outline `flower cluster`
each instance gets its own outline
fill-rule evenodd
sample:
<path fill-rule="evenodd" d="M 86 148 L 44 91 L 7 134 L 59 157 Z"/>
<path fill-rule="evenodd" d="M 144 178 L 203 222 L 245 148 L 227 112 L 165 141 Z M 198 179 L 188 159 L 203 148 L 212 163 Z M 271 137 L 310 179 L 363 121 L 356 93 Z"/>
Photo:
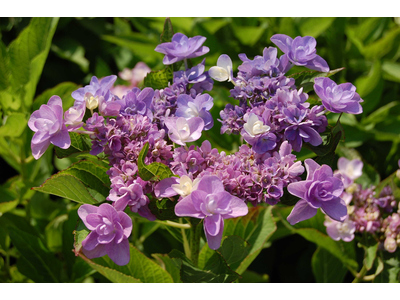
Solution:
<path fill-rule="evenodd" d="M 124 212 L 126 208 L 152 221 L 157 218 L 148 203 L 167 198 L 175 202 L 175 216 L 202 219 L 206 238 L 210 249 L 219 249 L 223 235 L 224 219 L 247 215 L 249 203 L 255 206 L 264 203 L 274 205 L 281 201 L 286 189 L 300 199 L 287 219 L 293 224 L 312 217 L 320 209 L 343 226 L 334 232 L 346 232 L 341 238 L 349 241 L 352 233 L 344 227 L 352 228 L 347 213 L 345 188 L 349 188 L 360 171 L 359 165 L 345 165 L 343 174 L 334 174 L 328 165 L 321 166 L 311 159 L 306 160 L 307 179 L 300 181 L 305 169 L 292 151 L 300 151 L 305 142 L 315 147 L 323 144 L 321 135 L 328 127 L 325 111 L 355 113 L 361 113 L 360 98 L 352 84 L 337 85 L 328 78 L 316 78 L 314 88 L 323 104 L 310 106 L 307 94 L 295 86 L 295 79 L 285 75 L 294 64 L 322 72 L 329 72 L 328 64 L 315 52 L 316 42 L 312 37 L 297 37 L 293 39 L 284 35 L 275 35 L 270 39 L 284 54 L 278 58 L 278 49 L 273 47 L 265 48 L 262 55 L 251 60 L 244 54 L 238 54 L 242 61 L 237 76 L 233 75 L 232 61 L 225 53 L 219 57 L 217 65 L 205 71 L 205 60 L 189 69 L 187 60 L 205 55 L 210 49 L 203 44 L 207 38 L 199 36 L 189 38 L 177 32 L 170 42 L 160 44 L 155 50 L 165 55 L 163 61 L 166 66 L 182 61 L 185 69 L 174 72 L 163 89 L 141 88 L 136 86 L 150 70 L 143 64 L 139 64 L 132 70 L 124 70 L 119 77 L 132 82 L 129 87 L 113 87 L 117 77 L 113 75 L 99 79 L 93 76 L 89 84 L 71 93 L 76 102 L 63 115 L 61 98 L 54 96 L 36 112 L 32 114 L 29 125 L 35 133 L 32 143 L 33 156 L 39 159 L 50 143 L 65 149 L 71 144 L 69 132 L 88 135 L 92 144 L 91 154 L 107 158 L 109 164 L 110 192 L 105 203 L 98 207 L 86 204 L 79 208 L 78 213 L 85 225 L 91 232 L 82 243 L 83 252 L 89 259 L 107 254 L 116 264 L 123 265 L 129 262 L 129 238 L 132 228 L 132 221 Z M 199 140 L 203 132 L 212 129 L 214 121 L 210 111 L 213 106 L 213 98 L 205 92 L 213 89 L 213 78 L 218 81 L 227 80 L 235 84 L 230 96 L 239 102 L 235 105 L 228 104 L 220 114 L 222 124 L 221 133 L 240 134 L 244 143 L 236 153 L 228 154 L 215 148 L 206 140 L 199 146 L 187 144 Z M 144 158 L 144 164 L 161 164 L 170 169 L 173 176 L 160 181 L 139 176 L 139 158 L 144 145 L 148 145 L 148 151 Z M 364 225 L 363 230 L 371 231 L 384 224 L 388 237 L 393 239 L 398 229 L 393 227 L 397 217 L 393 215 L 386 223 Z M 361 193 L 357 198 L 367 197 L 368 192 Z M 360 231 L 361 225 L 354 226 Z"/>
<path fill-rule="evenodd" d="M 363 164 L 361 160 L 355 159 L 351 161 L 345 158 L 341 157 L 338 162 L 338 170 L 334 172 L 341 178 L 345 189 L 341 196 L 346 202 L 349 215 L 346 218 L 342 224 L 330 218 L 332 216 L 326 216 L 325 225 L 327 228 L 327 232 L 330 237 L 335 240 L 342 240 L 348 242 L 354 239 L 356 233 L 364 233 L 373 235 L 381 243 L 381 247 L 390 252 L 395 252 L 400 243 L 400 207 L 393 194 L 392 189 L 388 186 L 384 187 L 381 192 L 377 195 L 374 187 L 363 189 L 361 185 L 353 182 L 362 175 Z"/>

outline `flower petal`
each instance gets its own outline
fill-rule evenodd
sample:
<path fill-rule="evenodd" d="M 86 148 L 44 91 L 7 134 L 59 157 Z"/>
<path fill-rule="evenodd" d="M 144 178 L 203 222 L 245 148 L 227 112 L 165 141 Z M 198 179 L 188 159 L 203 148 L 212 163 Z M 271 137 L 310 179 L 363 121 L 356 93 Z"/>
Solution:
<path fill-rule="evenodd" d="M 107 254 L 114 263 L 121 266 L 124 265 L 128 264 L 130 260 L 130 256 L 129 243 L 127 239 L 124 239 L 121 243 L 117 244 L 115 243 L 111 243 L 106 245 L 106 250 Z"/>
<path fill-rule="evenodd" d="M 308 204 L 306 200 L 301 200 L 296 203 L 296 204 L 291 212 L 287 218 L 287 221 L 292 225 L 304 220 L 309 219 L 316 215 L 317 211 L 317 209 L 312 207 Z"/>

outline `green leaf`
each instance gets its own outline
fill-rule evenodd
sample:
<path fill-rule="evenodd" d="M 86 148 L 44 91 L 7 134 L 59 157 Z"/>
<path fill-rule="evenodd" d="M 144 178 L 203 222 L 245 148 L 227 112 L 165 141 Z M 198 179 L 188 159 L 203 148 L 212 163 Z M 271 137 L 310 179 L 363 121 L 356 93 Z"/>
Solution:
<path fill-rule="evenodd" d="M 13 137 L 17 137 L 21 136 L 21 135 L 25 129 L 28 123 L 24 114 L 22 113 L 13 113 L 7 117 L 6 123 L 1 127 L 0 128 L 0 135 L 3 136 Z"/>
<path fill-rule="evenodd" d="M 62 248 L 63 225 L 63 224 L 68 218 L 69 217 L 65 214 L 60 216 L 59 216 L 54 219 L 47 225 L 45 229 L 45 233 L 46 243 L 49 250 L 53 252 L 60 252 Z"/>
<path fill-rule="evenodd" d="M 51 43 L 59 18 L 32 18 L 30 23 L 13 42 L 9 45 L 9 53 L 11 76 L 13 89 L 19 93 L 22 97 L 23 101 L 25 107 L 30 107 L 35 93 L 36 87 L 38 82 L 50 48 Z"/>
<path fill-rule="evenodd" d="M 95 204 L 99 202 L 94 198 L 92 196 L 82 182 L 74 176 L 66 174 L 55 174 L 47 180 L 39 187 L 34 187 L 33 189 L 41 192 L 56 195 L 60 197 L 66 198 L 73 201 L 84 204 Z"/>
<path fill-rule="evenodd" d="M 316 38 L 321 34 L 325 32 L 332 24 L 335 19 L 335 17 L 311 17 L 313 18 L 308 18 L 302 22 L 299 29 L 301 33 L 302 36 L 311 36 L 315 38 Z"/>
<path fill-rule="evenodd" d="M 363 263 L 367 269 L 367 271 L 371 269 L 374 263 L 374 261 L 376 257 L 379 243 L 371 236 L 366 236 L 364 235 L 358 246 L 363 248 L 365 252 L 364 260 Z"/>
<path fill-rule="evenodd" d="M 130 244 L 130 260 L 128 264 L 124 266 L 118 266 L 107 256 L 102 257 L 89 260 L 81 254 L 80 256 L 95 269 L 104 276 L 113 282 L 118 282 L 122 277 L 115 277 L 115 271 L 130 277 L 130 281 L 134 279 L 138 282 L 149 283 L 172 283 L 173 281 L 171 275 L 152 260 L 148 258 L 136 248 Z"/>
<path fill-rule="evenodd" d="M 36 282 L 60 282 L 60 273 L 62 269 L 62 264 L 43 244 L 40 239 L 35 236 L 29 234 L 14 227 L 10 227 L 9 230 L 10 237 L 13 244 L 21 254 L 23 259 L 19 258 L 17 265 L 19 271 L 26 276 Z"/>
<path fill-rule="evenodd" d="M 180 274 L 179 263 L 175 261 L 178 259 L 175 259 L 171 258 L 166 254 L 152 254 L 152 257 L 154 257 L 161 267 L 170 274 L 173 279 L 174 283 L 181 283 Z"/>
<path fill-rule="evenodd" d="M 261 37 L 268 25 L 265 21 L 264 23 L 263 23 L 259 26 L 234 26 L 233 28 L 233 32 L 236 38 L 244 45 L 249 46 L 253 46 Z"/>
<path fill-rule="evenodd" d="M 378 60 L 379 59 L 388 53 L 392 50 L 393 44 L 400 33 L 400 27 L 394 27 L 386 33 L 383 37 L 376 41 L 364 47 L 363 53 L 366 59 L 374 59 Z"/>
<path fill-rule="evenodd" d="M 224 236 L 236 235 L 242 237 L 250 245 L 248 249 L 248 254 L 234 271 L 241 275 L 261 251 L 265 243 L 268 239 L 275 231 L 277 227 L 273 219 L 271 211 L 272 207 L 270 206 L 266 207 L 258 206 L 253 208 L 249 208 L 249 213 L 245 216 L 237 218 L 225 220 L 224 229 Z"/>
<path fill-rule="evenodd" d="M 146 181 L 153 180 L 161 180 L 167 178 L 173 177 L 174 175 L 170 169 L 169 168 L 169 167 L 161 163 L 155 162 L 148 165 L 145 164 L 145 158 L 147 155 L 149 149 L 149 145 L 147 141 L 143 146 L 143 147 L 139 154 L 138 159 L 138 173 L 141 178 L 142 179 Z"/>
<path fill-rule="evenodd" d="M 232 282 L 238 278 L 239 278 L 239 275 L 231 270 L 223 258 L 218 252 L 214 251 L 212 255 L 208 260 L 203 270 L 194 266 L 190 260 L 182 253 L 174 248 L 168 256 L 176 260 L 179 264 L 180 271 L 181 277 L 182 282 L 187 283 L 215 283 Z"/>
<path fill-rule="evenodd" d="M 268 274 L 259 274 L 255 272 L 250 270 L 246 270 L 242 275 L 241 273 L 242 278 L 239 278 L 239 283 L 266 283 L 270 282 Z"/>
<path fill-rule="evenodd" d="M 396 251 L 395 253 L 381 252 L 381 254 L 378 260 L 377 259 L 378 263 L 377 270 L 374 274 L 378 273 L 378 269 L 381 269 L 381 266 L 379 266 L 379 262 L 383 261 L 383 271 L 376 276 L 373 282 L 376 283 L 399 283 L 400 281 L 400 252 Z"/>
<path fill-rule="evenodd" d="M 175 207 L 177 203 L 177 201 L 173 201 L 169 199 L 165 198 L 161 200 L 151 197 L 148 206 L 151 212 L 160 220 L 171 220 L 176 219 L 178 218 L 175 213 Z"/>
<path fill-rule="evenodd" d="M 90 161 L 84 160 L 76 163 L 72 165 L 67 169 L 59 172 L 58 174 L 68 174 L 73 176 L 80 180 L 87 188 L 93 198 L 100 202 L 104 201 L 109 194 L 110 188 L 109 188 L 111 183 L 109 178 L 106 172 L 109 169 Z"/>
<path fill-rule="evenodd" d="M 85 137 L 84 137 L 80 134 L 74 132 L 70 132 L 71 144 L 71 146 L 67 149 L 62 149 L 58 147 L 55 147 L 55 152 L 57 157 L 59 158 L 63 158 L 71 156 L 73 154 L 75 154 L 83 152 L 87 152 L 91 150 L 91 146 L 89 146 L 89 145 Z"/>
<path fill-rule="evenodd" d="M 0 186 L 0 192 L 1 196 L 0 201 L 0 216 L 8 211 L 12 210 L 13 209 L 17 206 L 19 202 L 18 195 L 14 192 L 13 191 L 2 186 Z"/>
<path fill-rule="evenodd" d="M 236 269 L 240 264 L 249 254 L 250 246 L 245 240 L 238 236 L 227 236 L 223 241 L 221 247 L 217 251 L 222 255 L 226 262 L 232 269 Z"/>
<path fill-rule="evenodd" d="M 170 83 L 172 84 L 173 80 L 173 67 L 171 66 L 167 66 L 162 70 L 156 71 L 152 71 L 149 73 L 147 75 L 144 79 L 144 87 L 150 87 L 154 89 L 163 89 L 169 86 L 169 82 Z"/>
<path fill-rule="evenodd" d="M 312 261 L 311 261 L 313 273 L 315 277 L 317 283 L 342 283 L 345 276 L 348 270 L 339 259 L 334 256 L 326 250 L 320 247 L 318 247 L 312 257 Z"/>
<path fill-rule="evenodd" d="M 172 25 L 170 18 L 166 18 L 164 24 L 163 32 L 162 33 L 160 37 L 160 42 L 162 43 L 171 42 L 172 38 L 174 34 L 174 33 Z"/>
<path fill-rule="evenodd" d="M 74 39 L 68 37 L 64 37 L 54 41 L 50 49 L 55 53 L 61 58 L 77 64 L 84 73 L 87 73 L 89 70 L 89 61 L 85 57 L 85 48 L 78 42 Z"/>
<path fill-rule="evenodd" d="M 71 93 L 79 88 L 80 87 L 76 84 L 71 82 L 63 82 L 52 88 L 48 89 L 38 96 L 35 99 L 32 105 L 32 111 L 38 110 L 42 104 L 47 104 L 48 100 L 54 95 L 55 95 L 59 96 L 62 100 L 63 110 L 65 111 L 72 106 L 73 106 L 75 100 L 72 98 Z"/>
<path fill-rule="evenodd" d="M 8 53 L 6 47 L 2 41 L 0 41 L 0 70 L 2 70 L 2 72 L 0 72 L 0 91 L 3 90 L 7 89 L 9 85 L 9 75 L 11 71 L 10 72 L 9 65 L 9 60 Z"/>
<path fill-rule="evenodd" d="M 340 68 L 333 70 L 328 71 L 330 72 L 309 71 L 304 71 L 297 73 L 292 74 L 287 77 L 296 79 L 295 80 L 295 85 L 296 85 L 298 89 L 303 87 L 303 92 L 307 93 L 313 90 L 314 80 L 315 78 L 320 77 L 329 77 L 345 69 L 346 68 Z"/>
<path fill-rule="evenodd" d="M 382 65 L 382 69 L 384 73 L 384 75 L 383 75 L 385 79 L 400 83 L 400 63 L 393 62 L 389 61 L 385 61 Z"/>
<path fill-rule="evenodd" d="M 79 220 L 76 228 L 73 232 L 74 236 L 74 244 L 73 242 L 74 247 L 74 251 L 76 256 L 78 256 L 82 248 L 82 243 L 85 238 L 86 240 L 86 238 L 90 232 L 90 230 L 86 228 L 86 227 L 82 220 Z"/>

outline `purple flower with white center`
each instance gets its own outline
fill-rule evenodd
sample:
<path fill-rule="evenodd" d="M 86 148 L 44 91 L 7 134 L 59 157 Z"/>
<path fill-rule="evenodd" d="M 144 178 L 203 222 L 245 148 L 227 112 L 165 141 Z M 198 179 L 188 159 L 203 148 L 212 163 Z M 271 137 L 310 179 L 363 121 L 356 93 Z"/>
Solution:
<path fill-rule="evenodd" d="M 178 96 L 177 101 L 177 109 L 175 113 L 175 117 L 183 117 L 187 120 L 193 117 L 199 117 L 203 119 L 204 123 L 204 130 L 208 130 L 212 128 L 214 123 L 211 113 L 209 111 L 213 105 L 213 99 L 209 94 L 198 95 L 194 100 L 191 96 L 184 94 Z"/>
<path fill-rule="evenodd" d="M 155 51 L 165 54 L 163 61 L 163 65 L 169 65 L 174 63 L 185 59 L 198 57 L 203 55 L 209 52 L 209 48 L 201 45 L 205 42 L 206 38 L 201 36 L 197 36 L 189 38 L 185 35 L 181 33 L 176 33 L 172 38 L 172 42 L 163 43 L 159 45 L 155 48 Z"/>
<path fill-rule="evenodd" d="M 130 254 L 128 238 L 130 236 L 132 229 L 132 220 L 127 214 L 122 211 L 116 211 L 110 204 L 104 203 L 98 207 L 87 204 L 81 205 L 78 210 L 78 214 L 87 228 L 91 231 L 87 237 L 82 241 L 82 250 L 86 257 L 91 259 L 103 256 L 107 254 L 113 262 L 120 266 L 128 264 L 130 259 Z"/>
<path fill-rule="evenodd" d="M 340 157 L 338 161 L 338 171 L 342 176 L 342 180 L 345 188 L 349 187 L 354 181 L 355 179 L 359 178 L 362 174 L 363 163 L 360 159 L 349 160 L 344 157 Z"/>
<path fill-rule="evenodd" d="M 307 110 L 300 109 L 294 105 L 291 105 L 283 109 L 283 112 L 286 117 L 287 122 L 292 125 L 285 129 L 285 138 L 290 142 L 292 146 L 294 151 L 299 152 L 302 146 L 302 141 L 307 142 L 314 146 L 318 146 L 322 143 L 322 139 L 318 132 L 312 127 L 312 121 L 306 121 L 302 122 L 307 114 Z"/>
<path fill-rule="evenodd" d="M 204 229 L 209 247 L 214 250 L 219 249 L 223 235 L 224 219 L 233 218 L 246 215 L 248 212 L 248 208 L 244 201 L 237 197 L 236 197 L 225 191 L 222 181 L 216 176 L 203 176 L 199 182 L 196 190 L 192 191 L 191 194 L 179 201 L 175 207 L 175 214 L 182 217 L 184 216 L 204 219 Z"/>
<path fill-rule="evenodd" d="M 342 240 L 346 242 L 349 242 L 353 240 L 355 235 L 353 234 L 356 230 L 356 226 L 354 222 L 350 220 L 348 216 L 346 218 L 343 222 L 339 222 L 331 219 L 327 216 L 325 216 L 325 219 L 324 224 L 326 228 L 328 234 L 333 240 L 337 241 Z"/>
<path fill-rule="evenodd" d="M 344 189 L 342 181 L 333 175 L 332 169 L 326 165 L 321 166 L 311 159 L 306 159 L 304 163 L 308 173 L 305 181 L 293 182 L 288 185 L 288 191 L 293 195 L 300 198 L 301 200 L 297 202 L 287 219 L 291 225 L 310 218 L 316 215 L 318 208 L 321 208 L 323 212 L 333 219 L 337 221 L 343 222 L 347 215 L 347 207 L 345 202 L 340 197 Z"/>
<path fill-rule="evenodd" d="M 287 56 L 290 62 L 298 66 L 304 66 L 310 69 L 316 70 L 322 72 L 329 72 L 329 67 L 327 63 L 323 58 L 316 54 L 316 39 L 310 36 L 301 37 L 299 36 L 294 39 L 286 35 L 282 34 L 277 34 L 271 37 L 271 41 L 281 49 Z"/>
<path fill-rule="evenodd" d="M 262 154 L 276 147 L 276 136 L 269 132 L 270 126 L 264 124 L 255 113 L 251 113 L 244 116 L 244 120 L 247 121 L 243 126 L 241 133 L 245 141 L 252 145 L 252 149 L 258 154 Z"/>
<path fill-rule="evenodd" d="M 334 81 L 329 78 L 325 77 L 319 77 L 314 79 L 314 89 L 317 94 L 321 99 L 324 106 L 327 110 L 335 113 L 339 113 L 343 112 L 351 114 L 359 114 L 363 112 L 362 107 L 360 103 L 363 102 L 358 93 L 356 93 L 356 88 L 353 84 L 349 83 L 345 83 L 337 85 Z"/>
<path fill-rule="evenodd" d="M 233 80 L 233 76 L 232 61 L 228 55 L 224 54 L 223 54 L 218 58 L 217 62 L 217 66 L 214 66 L 210 68 L 208 72 L 211 78 L 221 82 L 226 81 L 231 81 Z"/>
<path fill-rule="evenodd" d="M 165 119 L 165 124 L 169 131 L 168 135 L 172 141 L 180 145 L 185 146 L 187 142 L 192 142 L 197 140 L 201 137 L 201 133 L 204 127 L 204 122 L 202 118 L 198 117 L 194 117 L 187 120 L 182 117 L 171 117 Z"/>
<path fill-rule="evenodd" d="M 79 104 L 83 102 L 85 103 L 86 107 L 92 111 L 97 108 L 100 96 L 105 96 L 109 91 L 112 87 L 117 78 L 114 74 L 109 76 L 105 77 L 100 80 L 95 76 L 92 77 L 90 84 L 77 90 L 72 92 L 71 96 L 76 100 L 74 106 Z"/>
<path fill-rule="evenodd" d="M 68 131 L 71 131 L 80 128 L 83 124 L 82 120 L 85 114 L 86 109 L 86 105 L 85 102 L 80 102 L 73 106 L 68 109 L 64 114 L 65 125 L 69 125 L 68 127 Z"/>
<path fill-rule="evenodd" d="M 66 126 L 63 119 L 62 99 L 58 96 L 52 96 L 49 100 L 47 104 L 43 104 L 37 111 L 33 112 L 28 122 L 30 129 L 35 132 L 31 142 L 31 146 L 33 157 L 38 160 L 44 153 L 50 144 L 51 143 L 56 146 L 65 149 L 69 148 L 71 144 L 71 140 Z"/>
<path fill-rule="evenodd" d="M 185 197 L 191 194 L 192 191 L 196 190 L 200 179 L 199 178 L 193 179 L 187 175 L 184 175 L 179 178 L 175 177 L 167 178 L 160 181 L 154 188 L 154 192 L 157 198 L 167 197 L 167 198 L 175 196 L 179 194 L 181 197 Z"/>

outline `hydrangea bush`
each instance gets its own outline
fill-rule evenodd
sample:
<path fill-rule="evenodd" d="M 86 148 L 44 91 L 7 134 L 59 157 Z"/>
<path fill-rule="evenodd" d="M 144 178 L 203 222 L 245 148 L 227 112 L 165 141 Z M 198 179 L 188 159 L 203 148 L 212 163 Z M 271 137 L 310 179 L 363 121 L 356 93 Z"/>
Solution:
<path fill-rule="evenodd" d="M 73 91 L 74 104 L 63 113 L 61 97 L 54 96 L 31 115 L 28 125 L 34 133 L 31 145 L 33 157 L 39 160 L 51 143 L 56 146 L 56 155 L 61 158 L 89 152 L 84 159 L 49 178 L 35 190 L 64 197 L 80 203 L 78 213 L 80 220 L 75 231 L 74 252 L 107 278 L 114 276 L 105 267 L 127 274 L 134 280 L 140 266 L 137 262 L 142 255 L 134 245 L 135 220 L 160 223 L 182 244 L 183 252 L 176 250 L 157 259 L 162 260 L 165 273 L 179 272 L 182 282 L 231 282 L 237 280 L 259 253 L 266 241 L 276 230 L 271 207 L 276 208 L 274 216 L 285 216 L 281 222 L 292 231 L 301 230 L 301 223 L 323 216 L 327 234 L 332 240 L 305 232 L 305 237 L 341 259 L 358 281 L 371 269 L 378 251 L 395 252 L 400 245 L 400 204 L 394 193 L 394 175 L 377 187 L 364 187 L 355 182 L 362 174 L 363 161 L 340 158 L 337 169 L 333 166 L 336 147 L 345 134 L 340 123 L 341 114 L 362 114 L 362 101 L 353 83 L 336 83 L 328 78 L 343 69 L 330 70 L 328 63 L 317 52 L 317 41 L 311 36 L 290 37 L 283 34 L 273 35 L 270 40 L 276 47 L 266 47 L 262 54 L 251 59 L 244 53 L 237 54 L 241 61 L 236 73 L 229 55 L 220 54 L 216 65 L 206 70 L 205 59 L 193 66 L 193 60 L 209 53 L 205 36 L 188 37 L 181 33 L 173 33 L 171 24 L 167 18 L 161 40 L 155 51 L 163 54 L 164 70 L 150 72 L 143 64 L 136 66 L 133 73 L 125 69 L 119 76 L 132 82 L 130 87 L 115 86 L 117 76 L 92 77 L 90 84 Z M 237 135 L 242 144 L 232 154 L 220 150 L 209 141 L 207 133 L 217 122 L 222 123 L 220 135 Z M 358 263 L 348 255 L 338 254 L 336 241 L 351 242 L 358 234 L 361 238 L 360 247 L 365 247 L 367 264 L 358 272 Z M 219 113 L 218 120 L 211 115 L 215 100 L 208 94 L 218 82 L 229 81 L 231 101 Z M 307 148 L 317 154 L 317 158 L 298 160 L 298 153 Z M 336 126 L 329 126 L 326 114 L 338 114 Z M 142 88 L 136 87 L 139 72 L 145 76 Z M 292 66 L 305 68 L 300 73 L 291 73 Z M 150 268 L 155 268 L 152 263 L 146 261 Z"/>

